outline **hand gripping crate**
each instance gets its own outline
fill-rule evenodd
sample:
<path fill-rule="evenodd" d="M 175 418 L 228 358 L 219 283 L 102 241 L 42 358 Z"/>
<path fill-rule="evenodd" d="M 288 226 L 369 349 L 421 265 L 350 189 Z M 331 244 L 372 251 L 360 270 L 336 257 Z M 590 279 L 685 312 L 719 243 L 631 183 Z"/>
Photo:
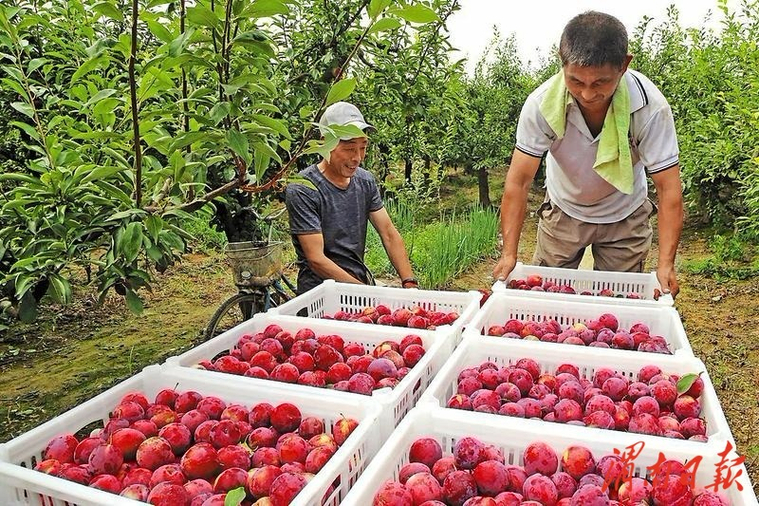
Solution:
<path fill-rule="evenodd" d="M 673 307 L 655 306 L 647 307 L 607 304 L 600 302 L 585 302 L 577 300 L 549 300 L 545 298 L 524 297 L 510 290 L 503 292 L 496 292 L 491 295 L 481 309 L 467 325 L 467 329 L 485 335 L 490 325 L 502 325 L 511 318 L 526 321 L 542 321 L 554 318 L 563 329 L 576 323 L 598 318 L 601 314 L 610 313 L 617 317 L 620 328 L 628 329 L 636 323 L 643 323 L 649 326 L 651 334 L 663 336 L 673 354 L 681 356 L 693 356 L 693 351 L 689 343 L 678 312 Z M 535 342 L 539 345 L 556 346 L 565 351 L 588 348 L 582 346 L 553 343 Z M 645 353 L 646 357 L 655 353 Z"/>
<path fill-rule="evenodd" d="M 503 453 L 507 464 L 523 465 L 522 454 L 527 446 L 536 441 L 546 442 L 560 455 L 566 447 L 580 444 L 590 449 L 596 460 L 617 450 L 624 453 L 628 447 L 643 442 L 643 447 L 639 454 L 632 462 L 634 466 L 633 475 L 651 478 L 647 468 L 656 464 L 660 451 L 667 458 L 686 462 L 699 456 L 703 457 L 695 471 L 695 481 L 697 488 L 707 486 L 714 482 L 714 474 L 719 458 L 716 454 L 702 452 L 698 446 L 679 445 L 670 440 L 659 438 L 649 438 L 635 434 L 620 434 L 609 431 L 605 434 L 589 434 L 578 431 L 579 427 L 557 425 L 536 430 L 531 426 L 525 425 L 521 419 L 504 420 L 479 413 L 471 413 L 427 407 L 417 407 L 409 413 L 382 447 L 343 502 L 341 506 L 367 506 L 372 504 L 374 495 L 387 480 L 397 480 L 400 469 L 408 462 L 409 446 L 419 437 L 433 437 L 439 441 L 443 449 L 443 455 L 451 455 L 456 441 L 465 436 L 475 437 L 484 443 L 496 445 Z M 727 496 L 733 506 L 752 506 L 758 504 L 743 464 L 732 470 L 732 477 L 740 473 L 735 482 L 725 490 L 719 491 Z M 737 483 L 742 485 L 742 490 L 738 490 Z M 733 459 L 737 455 L 731 454 L 728 458 Z"/>
<path fill-rule="evenodd" d="M 266 379 L 239 376 L 194 368 L 190 371 L 199 377 L 228 378 L 238 381 L 243 385 L 256 385 L 264 389 L 273 384 L 316 397 L 339 398 L 344 402 L 367 400 L 381 407 L 380 422 L 381 437 L 387 437 L 400 420 L 414 405 L 453 350 L 455 337 L 453 329 L 447 325 L 434 332 L 424 330 L 336 321 L 323 319 L 309 319 L 268 313 L 255 315 L 252 319 L 181 355 L 167 359 L 166 365 L 189 368 L 205 359 L 211 359 L 221 353 L 230 351 L 244 334 L 254 334 L 275 323 L 294 334 L 303 327 L 311 328 L 317 336 L 325 334 L 338 334 L 347 342 L 359 342 L 370 352 L 373 347 L 386 340 L 399 341 L 408 334 L 420 335 L 426 351 L 422 358 L 393 389 L 376 389 L 371 397 L 365 395 L 297 384 L 289 384 Z"/>
<path fill-rule="evenodd" d="M 622 305 L 651 306 L 671 306 L 675 303 L 671 295 L 661 295 L 658 300 L 654 299 L 654 291 L 661 288 L 655 272 L 643 273 L 637 273 L 558 268 L 528 265 L 518 262 L 505 281 L 496 281 L 492 287 L 492 291 L 504 291 L 508 293 L 512 290 L 507 287 L 508 282 L 514 279 L 526 279 L 529 275 L 536 274 L 541 276 L 544 282 L 549 281 L 557 285 L 569 285 L 576 290 L 576 294 L 524 290 L 518 292 L 523 296 L 544 297 L 550 300 L 589 300 Z M 626 297 L 606 297 L 597 295 L 604 288 Z M 635 293 L 640 295 L 641 299 L 626 298 L 627 293 Z M 594 295 L 581 295 L 581 291 L 590 291 Z"/>
<path fill-rule="evenodd" d="M 700 360 L 694 357 L 684 357 L 647 353 L 629 353 L 613 350 L 594 348 L 572 352 L 567 352 L 551 346 L 536 345 L 532 342 L 481 336 L 465 332 L 464 339 L 424 393 L 419 404 L 430 402 L 445 409 L 447 402 L 457 391 L 458 374 L 464 369 L 478 366 L 484 362 L 491 361 L 500 367 L 513 364 L 523 358 L 533 359 L 541 366 L 541 373 L 553 374 L 559 365 L 569 363 L 578 367 L 581 377 L 592 381 L 595 371 L 601 368 L 609 368 L 625 376 L 631 383 L 637 381 L 638 370 L 647 365 L 656 365 L 666 374 L 676 374 L 680 376 L 689 373 L 700 373 L 705 387 L 699 399 L 701 406 L 701 418 L 705 419 L 709 441 L 723 446 L 726 440 L 734 442 L 730 429 L 705 366 Z M 523 423 L 539 431 L 547 425 L 561 427 L 567 425 L 538 419 L 518 419 Z M 619 431 L 588 427 L 578 427 L 584 431 L 595 432 L 623 433 Z M 699 448 L 706 445 L 700 442 L 683 441 Z M 511 418 L 505 415 L 489 414 L 494 417 Z M 658 436 L 650 436 L 659 439 L 666 439 Z"/>
<path fill-rule="evenodd" d="M 339 283 L 332 280 L 325 280 L 322 284 L 282 305 L 271 309 L 271 313 L 285 315 L 298 315 L 305 310 L 305 316 L 312 318 L 320 318 L 326 315 L 331 315 L 340 310 L 348 312 L 360 311 L 368 306 L 386 305 L 391 311 L 399 308 L 417 306 L 429 311 L 458 312 L 459 318 L 451 325 L 459 338 L 463 328 L 480 308 L 479 304 L 482 294 L 476 291 L 463 292 L 441 291 L 360 285 L 347 283 Z M 446 325 L 438 328 L 443 330 Z"/>
<path fill-rule="evenodd" d="M 263 388 L 248 384 L 242 384 L 219 377 L 198 377 L 188 370 L 153 365 L 127 380 L 73 409 L 26 433 L 0 446 L 0 504 L 7 506 L 25 505 L 64 506 L 124 506 L 145 504 L 32 470 L 36 462 L 40 459 L 49 439 L 63 433 L 74 433 L 93 422 L 107 421 L 110 412 L 126 393 L 141 391 L 151 400 L 163 388 L 174 388 L 179 391 L 195 390 L 203 396 L 214 395 L 227 402 L 244 404 L 249 407 L 259 402 L 279 403 L 290 402 L 298 406 L 304 416 L 315 416 L 323 418 L 326 431 L 342 416 L 355 418 L 359 423 L 355 430 L 321 470 L 296 497 L 292 505 L 337 505 L 355 482 L 380 443 L 377 427 L 379 408 L 355 398 L 348 401 L 326 396 L 315 396 L 307 392 L 281 388 L 276 384 L 269 383 Z M 330 496 L 325 497 L 330 485 L 339 480 Z"/>

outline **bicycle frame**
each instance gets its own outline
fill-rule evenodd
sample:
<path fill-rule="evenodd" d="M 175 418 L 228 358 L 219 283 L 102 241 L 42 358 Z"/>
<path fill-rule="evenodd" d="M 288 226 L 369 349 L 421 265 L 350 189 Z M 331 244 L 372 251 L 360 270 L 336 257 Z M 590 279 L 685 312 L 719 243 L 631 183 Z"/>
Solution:
<path fill-rule="evenodd" d="M 284 301 L 288 301 L 292 299 L 291 293 L 295 293 L 296 289 L 294 285 L 284 274 L 280 274 L 280 276 L 272 281 L 267 285 L 262 287 L 238 287 L 238 292 L 242 294 L 251 294 L 256 295 L 263 299 L 263 306 L 265 312 L 279 304 L 273 297 L 275 293 Z M 290 293 L 287 292 L 289 288 Z"/>

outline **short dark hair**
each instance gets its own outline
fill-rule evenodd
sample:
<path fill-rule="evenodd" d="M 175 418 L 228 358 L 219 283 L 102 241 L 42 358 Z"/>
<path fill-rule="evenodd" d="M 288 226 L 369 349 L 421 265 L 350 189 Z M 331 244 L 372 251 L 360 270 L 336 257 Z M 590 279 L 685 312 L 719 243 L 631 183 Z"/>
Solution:
<path fill-rule="evenodd" d="M 560 40 L 559 53 L 563 65 L 572 64 L 583 66 L 602 66 L 610 64 L 620 67 L 624 65 L 628 51 L 628 36 L 625 26 L 615 17 L 608 14 L 595 11 L 588 11 L 573 17 L 565 27 Z"/>

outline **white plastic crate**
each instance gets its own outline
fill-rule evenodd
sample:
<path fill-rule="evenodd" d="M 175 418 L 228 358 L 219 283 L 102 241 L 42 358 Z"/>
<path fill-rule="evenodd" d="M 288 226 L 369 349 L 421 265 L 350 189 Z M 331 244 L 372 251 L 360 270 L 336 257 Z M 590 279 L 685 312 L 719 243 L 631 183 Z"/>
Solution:
<path fill-rule="evenodd" d="M 705 366 L 700 360 L 694 357 L 679 357 L 648 353 L 620 353 L 615 350 L 590 348 L 581 353 L 558 350 L 554 347 L 535 345 L 533 341 L 524 341 L 477 335 L 465 332 L 464 339 L 424 393 L 419 403 L 431 402 L 444 409 L 447 402 L 457 391 L 457 377 L 464 368 L 480 366 L 483 362 L 490 361 L 500 366 L 510 365 L 523 358 L 531 358 L 539 364 L 542 372 L 553 373 L 560 364 L 569 363 L 578 367 L 581 376 L 592 381 L 595 371 L 600 368 L 609 368 L 623 375 L 631 382 L 636 381 L 639 370 L 648 364 L 657 365 L 666 374 L 676 374 L 681 376 L 688 373 L 700 373 L 705 386 L 699 400 L 702 408 L 701 418 L 705 419 L 709 441 L 723 442 L 729 440 L 734 443 L 730 429 Z M 559 426 L 567 425 L 554 422 L 548 422 L 538 419 L 520 419 L 520 421 L 539 430 L 546 425 Z M 588 427 L 579 427 L 587 431 L 622 433 L 618 431 Z M 705 443 L 687 442 L 700 448 Z M 505 415 L 492 414 L 493 417 L 510 418 Z M 660 439 L 664 437 L 652 436 Z"/>
<path fill-rule="evenodd" d="M 244 384 L 256 385 L 264 388 L 272 384 L 282 385 L 295 391 L 302 391 L 315 397 L 338 398 L 346 402 L 355 399 L 370 401 L 381 407 L 380 428 L 382 438 L 387 437 L 404 415 L 411 409 L 450 355 L 453 349 L 455 337 L 453 328 L 446 326 L 437 331 L 432 331 L 377 325 L 372 325 L 323 319 L 307 319 L 269 313 L 257 315 L 252 319 L 181 355 L 167 359 L 166 366 L 191 367 L 205 359 L 211 359 L 220 353 L 231 350 L 243 334 L 261 332 L 269 325 L 275 323 L 293 334 L 305 327 L 312 329 L 316 335 L 339 334 L 346 342 L 357 342 L 363 344 L 368 352 L 385 340 L 401 341 L 406 335 L 413 334 L 420 336 L 426 351 L 422 358 L 393 389 L 376 389 L 371 397 L 359 394 L 297 384 L 289 384 L 270 380 L 235 375 L 193 368 L 192 372 L 201 377 L 219 377 L 234 379 Z"/>
<path fill-rule="evenodd" d="M 645 444 L 640 454 L 634 461 L 634 476 L 650 476 L 646 467 L 655 465 L 661 451 L 667 458 L 686 462 L 698 456 L 703 456 L 695 474 L 696 487 L 705 487 L 714 481 L 715 466 L 720 459 L 716 454 L 703 452 L 696 446 L 677 445 L 673 440 L 646 437 L 635 434 L 622 434 L 611 431 L 589 437 L 577 427 L 556 425 L 536 431 L 530 426 L 523 424 L 521 419 L 501 419 L 478 413 L 463 412 L 438 408 L 417 407 L 410 412 L 382 447 L 343 502 L 342 506 L 371 506 L 374 495 L 386 480 L 397 480 L 400 469 L 408 462 L 409 446 L 419 437 L 435 437 L 443 448 L 443 455 L 451 455 L 456 441 L 465 436 L 475 437 L 487 444 L 494 444 L 502 450 L 507 464 L 523 465 L 522 454 L 531 442 L 540 441 L 550 444 L 559 455 L 567 446 L 580 444 L 589 448 L 597 460 L 605 455 L 612 454 L 614 449 L 624 452 L 626 448 L 641 441 Z M 735 483 L 722 492 L 729 498 L 733 506 L 755 506 L 757 501 L 744 465 L 732 469 L 733 476 L 740 472 L 737 482 L 744 487 L 740 492 Z"/>
<path fill-rule="evenodd" d="M 670 306 L 674 305 L 674 300 L 670 294 L 660 296 L 658 300 L 654 300 L 654 290 L 661 288 L 655 272 L 645 273 L 639 273 L 604 271 L 557 268 L 528 265 L 518 262 L 513 270 L 504 282 L 496 281 L 492 287 L 492 291 L 505 291 L 509 292 L 513 289 L 507 288 L 507 283 L 513 279 L 526 279 L 528 275 L 536 274 L 542 276 L 544 281 L 550 281 L 558 285 L 569 285 L 576 290 L 576 294 L 524 290 L 519 292 L 522 296 L 539 297 L 544 297 L 550 300 L 589 300 L 622 305 L 653 306 Z M 623 297 L 603 297 L 596 295 L 602 289 L 610 289 L 616 294 L 620 294 L 625 296 L 629 293 L 638 293 L 642 299 L 630 299 Z M 595 295 L 581 295 L 581 291 L 590 291 Z"/>
<path fill-rule="evenodd" d="M 325 315 L 331 315 L 340 310 L 348 312 L 360 311 L 368 306 L 386 305 L 391 311 L 399 308 L 417 306 L 429 311 L 457 312 L 459 317 L 451 326 L 459 338 L 463 328 L 472 318 L 479 309 L 479 304 L 482 294 L 476 291 L 463 292 L 441 291 L 360 285 L 325 280 L 322 284 L 282 305 L 269 309 L 271 313 L 285 315 L 297 315 L 303 311 L 308 318 L 320 318 Z M 439 330 L 444 330 L 446 326 L 440 326 Z"/>
<path fill-rule="evenodd" d="M 678 312 L 673 307 L 655 306 L 648 307 L 608 304 L 601 302 L 585 302 L 573 300 L 549 300 L 545 298 L 525 297 L 508 289 L 506 292 L 494 292 L 467 326 L 467 330 L 473 330 L 480 334 L 486 334 L 489 327 L 493 325 L 502 325 L 511 318 L 526 321 L 543 321 L 549 319 L 555 319 L 563 329 L 576 323 L 598 318 L 601 314 L 610 313 L 617 317 L 620 328 L 628 329 L 634 324 L 640 322 L 648 325 L 651 334 L 663 336 L 671 352 L 676 355 L 693 356 L 693 352 L 689 343 Z M 589 347 L 559 343 L 535 342 L 540 345 L 551 346 L 566 351 L 580 349 L 587 349 Z M 657 354 L 637 351 L 615 350 L 626 353 L 640 353 L 648 356 Z"/>
<path fill-rule="evenodd" d="M 7 506 L 25 505 L 64 506 L 74 505 L 85 506 L 125 506 L 145 504 L 32 470 L 36 462 L 40 459 L 49 440 L 62 433 L 75 432 L 93 422 L 107 421 L 109 413 L 126 393 L 137 391 L 143 392 L 150 400 L 163 388 L 174 388 L 179 391 L 195 390 L 204 396 L 213 395 L 227 401 L 251 406 L 259 402 L 281 403 L 290 402 L 298 406 L 304 416 L 322 416 L 327 431 L 342 415 L 359 420 L 359 425 L 327 463 L 290 504 L 299 506 L 324 505 L 337 506 L 378 449 L 380 442 L 377 425 L 379 408 L 355 398 L 347 402 L 329 397 L 315 396 L 307 392 L 280 388 L 271 382 L 263 388 L 233 383 L 222 377 L 200 377 L 182 368 L 170 368 L 154 365 L 79 406 L 0 446 L 0 504 Z M 328 498 L 324 497 L 330 486 L 339 478 L 338 484 Z"/>

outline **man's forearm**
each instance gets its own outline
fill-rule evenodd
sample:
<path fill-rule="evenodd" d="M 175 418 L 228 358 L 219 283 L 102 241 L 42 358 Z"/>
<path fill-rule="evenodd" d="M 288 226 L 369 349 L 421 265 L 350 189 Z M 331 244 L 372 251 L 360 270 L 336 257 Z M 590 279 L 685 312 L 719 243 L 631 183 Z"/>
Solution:
<path fill-rule="evenodd" d="M 524 221 L 525 220 L 528 189 L 524 188 L 519 185 L 507 182 L 501 204 L 501 228 L 503 239 L 503 250 L 502 255 L 516 258 L 518 250 L 519 241 Z"/>
<path fill-rule="evenodd" d="M 395 229 L 387 238 L 383 240 L 383 245 L 387 253 L 389 260 L 402 280 L 413 277 L 413 273 L 406 249 L 402 238 L 398 232 Z"/>
<path fill-rule="evenodd" d="M 342 282 L 358 284 L 364 284 L 327 257 L 325 256 L 321 258 L 308 259 L 309 266 L 317 275 L 323 279 L 332 279 L 339 282 Z"/>
<path fill-rule="evenodd" d="M 677 251 L 683 226 L 683 203 L 681 194 L 675 195 L 661 195 L 659 201 L 658 222 L 659 244 L 659 253 L 658 266 L 670 266 L 674 265 Z"/>

